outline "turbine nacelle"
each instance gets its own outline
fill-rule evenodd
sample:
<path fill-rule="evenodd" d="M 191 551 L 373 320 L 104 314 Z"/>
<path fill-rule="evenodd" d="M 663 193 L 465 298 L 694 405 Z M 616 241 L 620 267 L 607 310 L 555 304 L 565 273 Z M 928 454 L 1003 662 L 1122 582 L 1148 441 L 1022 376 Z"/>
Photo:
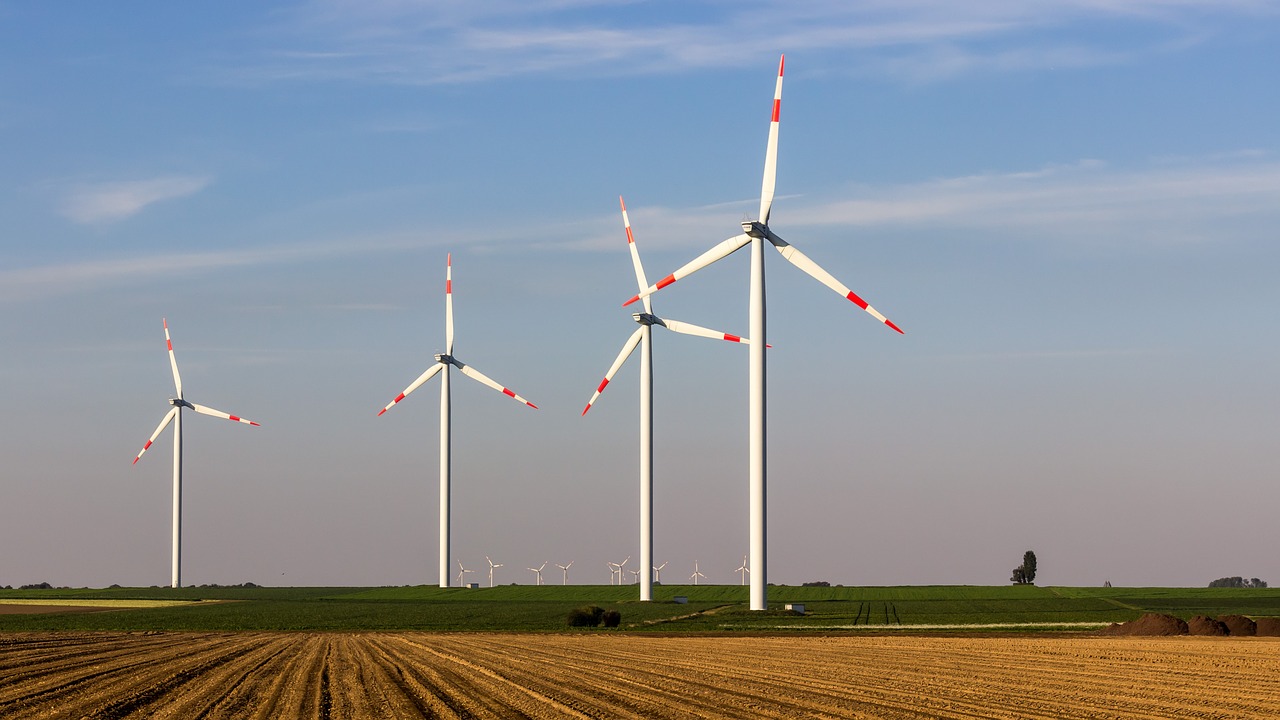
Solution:
<path fill-rule="evenodd" d="M 633 313 L 632 316 L 635 321 L 639 324 L 647 326 L 659 325 L 665 327 L 666 323 L 660 318 L 650 313 L 643 312 L 641 313 Z"/>
<path fill-rule="evenodd" d="M 435 354 L 434 357 L 438 363 L 449 365 L 458 365 L 457 361 L 449 354 Z"/>
<path fill-rule="evenodd" d="M 168 402 L 171 405 L 177 407 L 183 407 L 194 410 L 193 404 L 181 398 L 170 398 Z"/>
<path fill-rule="evenodd" d="M 769 231 L 766 225 L 758 221 L 744 221 L 741 225 L 744 233 L 751 237 L 755 238 L 768 239 L 770 235 Z"/>

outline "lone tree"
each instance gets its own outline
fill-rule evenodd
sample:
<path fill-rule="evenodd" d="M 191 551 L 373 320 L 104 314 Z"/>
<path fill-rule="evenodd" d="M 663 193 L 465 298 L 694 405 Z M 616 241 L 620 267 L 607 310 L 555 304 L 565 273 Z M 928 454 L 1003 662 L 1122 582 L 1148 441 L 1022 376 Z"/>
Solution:
<path fill-rule="evenodd" d="M 1018 584 L 1033 584 L 1036 576 L 1036 557 L 1033 551 L 1027 550 L 1024 555 L 1022 564 L 1014 569 L 1012 574 L 1011 581 Z"/>

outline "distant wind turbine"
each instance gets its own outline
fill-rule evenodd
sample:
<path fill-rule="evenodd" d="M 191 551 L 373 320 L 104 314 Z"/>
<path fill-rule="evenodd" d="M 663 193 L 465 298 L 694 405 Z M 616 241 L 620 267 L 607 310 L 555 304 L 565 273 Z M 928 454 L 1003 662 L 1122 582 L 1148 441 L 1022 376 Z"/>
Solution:
<path fill-rule="evenodd" d="M 460 569 L 458 576 L 458 587 L 465 587 L 464 578 L 465 574 L 470 573 L 475 571 L 466 569 L 460 561 L 458 561 L 458 565 Z"/>
<path fill-rule="evenodd" d="M 548 562 L 545 561 L 540 567 L 536 568 L 531 567 L 527 568 L 527 569 L 536 574 L 536 585 L 540 586 L 544 584 L 543 581 L 542 572 Z"/>
<path fill-rule="evenodd" d="M 450 367 L 455 367 L 465 375 L 518 401 L 536 410 L 537 406 L 468 365 L 453 357 L 454 331 L 450 254 L 447 258 L 446 285 L 446 353 L 434 355 L 436 362 L 377 414 L 382 415 L 435 375 L 441 373 L 440 430 L 440 498 L 439 587 L 448 587 L 449 579 L 448 575 L 450 555 L 450 492 L 451 460 L 451 432 L 450 428 L 451 402 Z"/>
<path fill-rule="evenodd" d="M 755 569 L 751 579 L 750 606 L 752 610 L 767 610 L 766 529 L 766 365 L 765 361 L 766 325 L 763 243 L 771 243 L 787 261 L 856 305 L 896 332 L 903 333 L 900 328 L 799 250 L 775 234 L 769 226 L 770 211 L 775 193 L 779 121 L 784 62 L 784 56 L 779 64 L 766 151 L 758 221 L 742 222 L 743 232 L 720 243 L 624 303 L 629 305 L 723 258 L 745 246 L 750 246 L 749 334 L 753 340 L 749 353 L 749 484 L 750 565 Z"/>
<path fill-rule="evenodd" d="M 750 570 L 747 566 L 747 556 L 744 555 L 742 565 L 734 571 L 741 573 L 741 585 L 746 585 L 746 575 L 750 573 Z"/>
<path fill-rule="evenodd" d="M 504 566 L 502 563 L 496 564 L 486 555 L 486 560 L 489 565 L 489 576 L 490 588 L 494 587 L 494 572 L 495 568 L 499 568 Z"/>
<path fill-rule="evenodd" d="M 693 573 L 690 577 L 694 585 L 699 585 L 699 579 L 704 579 L 707 577 L 699 571 L 698 565 L 698 561 L 695 559 L 695 569 Z"/>
<path fill-rule="evenodd" d="M 653 315 L 650 298 L 646 295 L 643 299 L 643 312 L 633 314 L 633 319 L 640 325 L 624 344 L 620 352 L 582 412 L 584 417 L 638 345 L 641 349 L 640 370 L 640 460 L 639 464 L 640 484 L 640 561 L 642 569 L 652 565 L 653 496 L 653 447 L 652 443 L 653 417 L 653 402 L 651 328 L 656 325 L 679 333 L 738 343 L 750 343 L 747 339 L 735 335 Z M 619 197 L 626 237 L 639 290 L 644 291 L 648 284 L 635 241 L 624 200 Z M 640 601 L 652 601 L 652 577 L 644 571 L 640 587 Z"/>
<path fill-rule="evenodd" d="M 182 471 L 182 409 L 187 408 L 199 413 L 258 427 L 259 423 L 201 405 L 192 403 L 184 399 L 183 388 L 166 319 L 162 319 L 172 374 L 175 384 L 176 396 L 168 401 L 173 407 L 164 417 L 142 449 L 135 457 L 132 464 L 136 464 L 171 421 L 174 425 L 173 488 L 172 519 L 172 553 L 171 588 L 181 587 L 181 493 Z"/>
<path fill-rule="evenodd" d="M 563 572 L 563 580 L 562 584 L 567 586 L 567 572 L 574 562 L 572 560 L 569 564 L 565 565 L 556 564 Z"/>
<path fill-rule="evenodd" d="M 660 573 L 663 568 L 665 568 L 669 561 L 661 564 L 661 565 L 653 567 L 655 578 L 655 584 L 661 584 Z"/>

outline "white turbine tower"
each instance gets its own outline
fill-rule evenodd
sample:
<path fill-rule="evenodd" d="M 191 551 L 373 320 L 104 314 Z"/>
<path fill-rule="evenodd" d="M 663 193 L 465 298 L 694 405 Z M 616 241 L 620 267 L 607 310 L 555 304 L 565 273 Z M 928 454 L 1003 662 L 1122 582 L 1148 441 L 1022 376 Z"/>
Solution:
<path fill-rule="evenodd" d="M 665 568 L 669 561 L 665 562 L 658 566 L 654 566 L 653 569 L 655 577 L 655 583 L 661 584 L 660 573 L 663 568 Z"/>
<path fill-rule="evenodd" d="M 182 419 L 181 412 L 184 407 L 200 414 L 204 414 L 258 427 L 259 423 L 251 421 L 198 404 L 191 403 L 184 399 L 183 388 L 166 319 L 162 319 L 164 327 L 169 358 L 177 396 L 170 399 L 169 404 L 173 406 L 150 437 L 142 449 L 135 457 L 133 464 L 137 463 L 142 456 L 171 421 L 174 425 L 173 489 L 172 518 L 172 550 L 171 587 L 176 588 L 181 587 L 181 491 L 182 469 Z"/>
<path fill-rule="evenodd" d="M 756 570 L 751 579 L 750 606 L 752 610 L 767 610 L 766 517 L 766 368 L 765 360 L 766 324 L 763 247 L 766 241 L 772 244 L 786 260 L 855 304 L 895 331 L 902 333 L 901 329 L 800 251 L 775 234 L 768 225 L 770 211 L 775 192 L 777 150 L 784 57 L 779 65 L 764 167 L 759 220 L 742 223 L 743 233 L 722 242 L 623 304 L 628 305 L 697 271 L 749 244 L 751 248 L 749 308 L 749 334 L 754 340 L 749 352 L 749 413 L 750 565 Z"/>
<path fill-rule="evenodd" d="M 450 253 L 447 259 L 446 286 L 446 353 L 434 355 L 436 362 L 379 412 L 380 416 L 438 373 L 441 375 L 440 426 L 440 498 L 439 587 L 449 587 L 450 522 L 451 432 L 450 428 L 451 402 L 450 367 L 455 367 L 465 375 L 514 399 L 537 410 L 537 406 L 468 365 L 453 357 L 454 332 Z"/>
<path fill-rule="evenodd" d="M 562 569 L 563 575 L 563 580 L 562 584 L 567 586 L 567 572 L 574 562 L 572 560 L 569 564 L 565 565 L 555 564 L 558 568 Z"/>
<path fill-rule="evenodd" d="M 543 581 L 542 572 L 545 567 L 547 563 L 545 560 L 541 566 L 537 568 L 529 567 L 527 569 L 536 574 L 536 585 L 540 586 L 544 584 Z"/>
<path fill-rule="evenodd" d="M 494 587 L 494 572 L 495 568 L 499 568 L 504 566 L 502 563 L 496 564 L 486 555 L 486 560 L 489 565 L 489 576 L 490 588 Z"/>
<path fill-rule="evenodd" d="M 639 421 L 640 463 L 640 567 L 651 567 L 653 516 L 652 510 L 653 488 L 652 464 L 653 458 L 652 436 L 653 424 L 653 406 L 651 328 L 657 325 L 679 333 L 738 343 L 749 344 L 749 340 L 738 336 L 678 321 L 658 317 L 652 314 L 651 301 L 646 295 L 643 300 L 644 312 L 633 314 L 633 319 L 640 325 L 627 341 L 582 412 L 584 416 L 637 346 L 641 348 Z M 639 290 L 644 292 L 648 284 L 634 238 L 624 200 L 619 197 L 627 241 Z M 642 572 L 640 591 L 640 601 L 652 601 L 652 577 Z"/>
<path fill-rule="evenodd" d="M 698 565 L 698 561 L 695 559 L 695 569 L 693 573 L 690 577 L 694 585 L 699 585 L 699 578 L 704 579 L 707 577 L 699 571 Z"/>
<path fill-rule="evenodd" d="M 458 565 L 460 569 L 458 576 L 458 587 L 465 587 L 464 578 L 465 574 L 470 573 L 475 571 L 466 569 L 460 561 L 458 561 Z M 443 587 L 447 587 L 447 583 L 446 585 Z"/>
<path fill-rule="evenodd" d="M 747 566 L 747 556 L 744 555 L 742 565 L 734 572 L 739 572 L 741 576 L 741 585 L 746 585 L 746 575 L 750 573 L 750 570 Z"/>

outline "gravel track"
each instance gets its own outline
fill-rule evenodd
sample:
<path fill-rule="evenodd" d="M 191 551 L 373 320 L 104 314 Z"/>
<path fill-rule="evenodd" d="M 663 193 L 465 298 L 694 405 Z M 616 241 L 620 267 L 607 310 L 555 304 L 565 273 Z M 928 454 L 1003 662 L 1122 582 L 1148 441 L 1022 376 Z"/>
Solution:
<path fill-rule="evenodd" d="M 121 718 L 365 720 L 375 718 L 886 718 L 1272 718 L 1280 716 L 1280 638 L 978 637 L 656 637 L 593 632 L 553 635 L 456 633 L 105 633 L 19 634 L 0 636 L 0 718 Z"/>

